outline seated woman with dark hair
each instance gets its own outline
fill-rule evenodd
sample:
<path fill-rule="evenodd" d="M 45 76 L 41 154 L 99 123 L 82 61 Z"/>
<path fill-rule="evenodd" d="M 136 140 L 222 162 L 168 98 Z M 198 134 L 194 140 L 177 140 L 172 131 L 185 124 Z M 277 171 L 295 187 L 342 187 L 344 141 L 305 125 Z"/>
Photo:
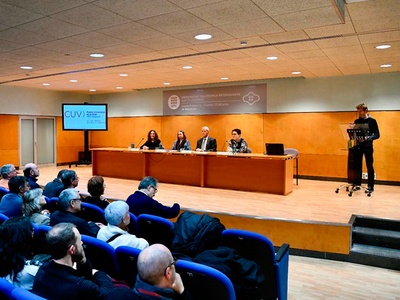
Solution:
<path fill-rule="evenodd" d="M 149 150 L 155 150 L 156 148 L 163 149 L 164 149 L 163 145 L 162 145 L 161 141 L 158 136 L 157 132 L 154 130 L 150 130 L 148 133 L 147 140 L 140 148 L 140 149 Z"/>
<path fill-rule="evenodd" d="M 177 141 L 176 139 L 173 145 L 172 150 L 191 150 L 191 146 L 189 141 L 187 139 L 185 134 L 183 130 L 179 130 L 177 133 Z"/>
<path fill-rule="evenodd" d="M 102 195 L 104 194 L 105 188 L 104 178 L 101 176 L 92 176 L 94 177 L 90 178 L 87 184 L 87 188 L 88 192 L 91 196 L 86 196 L 88 197 L 83 198 L 83 202 L 86 202 L 97 206 L 104 210 L 108 205 L 109 204 L 108 200 L 104 197 Z"/>
<path fill-rule="evenodd" d="M 46 203 L 46 202 L 42 193 L 42 189 L 35 189 L 27 191 L 23 195 L 22 212 L 24 216 L 30 217 L 30 221 L 38 225 L 49 225 L 50 221 L 50 213 L 47 209 L 43 210 L 42 208 Z"/>
<path fill-rule="evenodd" d="M 4 222 L 0 227 L 0 277 L 4 278 L 17 287 L 21 287 L 31 291 L 33 285 L 34 279 L 39 267 L 35 265 L 30 265 L 30 260 L 33 256 L 32 250 L 33 240 L 33 228 L 29 217 L 14 217 Z"/>
<path fill-rule="evenodd" d="M 248 150 L 248 145 L 246 141 L 246 140 L 241 137 L 241 130 L 237 128 L 236 128 L 232 130 L 232 138 L 229 142 L 228 146 L 227 151 L 233 153 L 246 153 Z"/>

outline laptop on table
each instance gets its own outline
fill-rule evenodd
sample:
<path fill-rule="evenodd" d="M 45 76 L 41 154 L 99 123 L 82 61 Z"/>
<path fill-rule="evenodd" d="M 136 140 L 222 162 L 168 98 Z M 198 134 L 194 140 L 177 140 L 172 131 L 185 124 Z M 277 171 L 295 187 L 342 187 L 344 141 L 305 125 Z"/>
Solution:
<path fill-rule="evenodd" d="M 280 143 L 266 143 L 266 154 L 269 155 L 285 155 L 284 150 L 284 144 Z"/>

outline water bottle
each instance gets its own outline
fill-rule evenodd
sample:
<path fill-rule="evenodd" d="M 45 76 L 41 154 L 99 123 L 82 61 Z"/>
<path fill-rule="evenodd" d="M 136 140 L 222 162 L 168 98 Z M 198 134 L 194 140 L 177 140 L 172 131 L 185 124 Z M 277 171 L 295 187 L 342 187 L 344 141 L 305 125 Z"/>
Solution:
<path fill-rule="evenodd" d="M 136 147 L 135 146 L 133 142 L 132 141 L 131 146 L 132 149 Z"/>
<path fill-rule="evenodd" d="M 233 144 L 233 149 L 232 150 L 233 154 L 236 154 L 237 153 L 236 144 Z"/>

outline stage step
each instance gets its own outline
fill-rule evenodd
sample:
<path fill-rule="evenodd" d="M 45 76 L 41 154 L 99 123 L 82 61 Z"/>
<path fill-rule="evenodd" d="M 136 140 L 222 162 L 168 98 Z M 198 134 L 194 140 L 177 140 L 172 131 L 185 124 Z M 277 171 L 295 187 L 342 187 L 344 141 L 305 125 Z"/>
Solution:
<path fill-rule="evenodd" d="M 357 263 L 380 267 L 391 269 L 400 270 L 400 221 L 361 216 L 353 216 L 352 228 L 352 246 L 350 252 L 349 261 Z"/>

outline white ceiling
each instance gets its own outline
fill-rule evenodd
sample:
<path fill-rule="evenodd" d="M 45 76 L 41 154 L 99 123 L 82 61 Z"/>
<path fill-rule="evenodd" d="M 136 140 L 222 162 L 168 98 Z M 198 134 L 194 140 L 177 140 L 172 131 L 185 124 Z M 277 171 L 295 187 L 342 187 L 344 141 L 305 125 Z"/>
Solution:
<path fill-rule="evenodd" d="M 400 0 L 381 0 L 353 1 L 345 5 L 345 22 L 343 22 L 334 0 L 91 0 L 0 0 L 0 84 L 82 93 L 88 93 L 91 88 L 101 93 L 165 87 L 164 82 L 170 82 L 170 87 L 196 85 L 222 82 L 221 77 L 229 77 L 229 82 L 300 76 L 310 78 L 400 71 Z M 213 38 L 207 41 L 198 41 L 193 38 L 197 33 L 211 33 Z M 105 53 L 105 58 L 92 58 L 88 55 L 94 52 Z M 384 50 L 374 49 L 378 44 L 390 44 L 391 48 Z M 33 66 L 32 70 L 21 70 L 22 65 Z M 266 56 L 277 56 L 278 60 L 267 60 Z M 392 64 L 391 68 L 380 68 L 381 64 Z M 188 70 L 181 68 L 187 65 L 194 67 Z M 293 75 L 292 71 L 300 71 L 301 75 Z M 128 77 L 120 77 L 119 73 L 127 73 Z M 247 41 L 247 46 L 241 46 L 241 41 Z M 79 81 L 71 84 L 71 78 Z"/>

